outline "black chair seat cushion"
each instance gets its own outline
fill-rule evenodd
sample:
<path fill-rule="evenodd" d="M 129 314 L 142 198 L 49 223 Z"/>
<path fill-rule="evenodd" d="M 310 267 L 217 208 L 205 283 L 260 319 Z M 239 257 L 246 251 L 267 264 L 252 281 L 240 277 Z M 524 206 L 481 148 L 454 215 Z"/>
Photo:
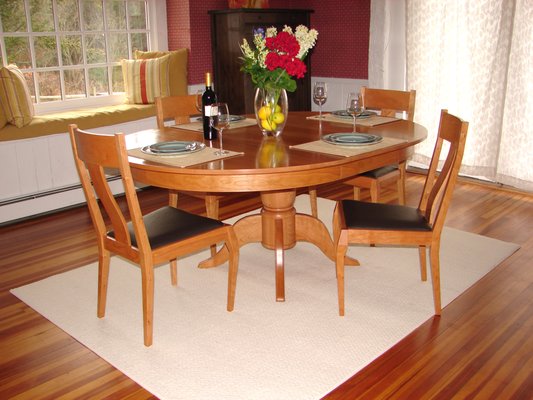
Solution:
<path fill-rule="evenodd" d="M 378 203 L 372 203 L 353 200 L 341 200 L 340 204 L 341 212 L 343 212 L 347 228 L 358 229 L 383 230 L 429 231 L 431 231 L 431 227 L 423 214 L 416 208 L 406 206 Z"/>
<path fill-rule="evenodd" d="M 396 170 L 398 170 L 398 167 L 393 165 L 389 165 L 389 166 L 382 167 L 360 174 L 364 176 L 376 179 Z"/>
<path fill-rule="evenodd" d="M 143 217 L 149 241 L 152 248 L 160 247 L 175 242 L 224 226 L 225 224 L 220 221 L 194 214 L 168 206 L 145 215 Z M 137 243 L 132 223 L 128 222 L 128 229 L 131 236 L 132 245 L 137 247 Z M 114 237 L 114 232 L 110 231 L 107 236 Z"/>

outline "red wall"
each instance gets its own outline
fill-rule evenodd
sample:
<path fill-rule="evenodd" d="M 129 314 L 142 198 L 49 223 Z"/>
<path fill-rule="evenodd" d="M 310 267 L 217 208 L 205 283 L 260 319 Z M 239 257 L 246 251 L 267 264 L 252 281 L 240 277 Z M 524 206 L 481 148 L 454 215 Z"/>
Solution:
<path fill-rule="evenodd" d="M 311 26 L 319 31 L 318 40 L 312 54 L 311 75 L 321 77 L 367 79 L 370 8 L 370 0 L 340 0 L 336 1 L 318 0 L 270 0 L 270 8 L 298 8 L 315 10 L 311 17 Z M 169 34 L 168 41 L 170 50 L 186 47 L 190 49 L 188 84 L 196 84 L 203 82 L 205 72 L 212 70 L 210 39 L 210 22 L 208 10 L 227 8 L 227 0 L 167 0 L 167 21 Z"/>

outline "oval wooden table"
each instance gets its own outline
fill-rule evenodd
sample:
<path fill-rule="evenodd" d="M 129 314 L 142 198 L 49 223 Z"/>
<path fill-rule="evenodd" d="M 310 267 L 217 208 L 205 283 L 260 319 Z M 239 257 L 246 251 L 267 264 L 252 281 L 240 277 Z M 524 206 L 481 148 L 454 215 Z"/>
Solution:
<path fill-rule="evenodd" d="M 413 146 L 427 138 L 426 128 L 412 122 L 401 120 L 371 127 L 358 127 L 358 131 L 381 135 L 386 138 L 400 139 L 390 146 L 375 148 L 368 146 L 362 154 L 346 157 L 296 149 L 291 146 L 317 141 L 325 134 L 351 131 L 352 125 L 306 118 L 316 114 L 308 112 L 291 112 L 281 138 L 264 138 L 256 125 L 223 131 L 223 148 L 244 154 L 184 168 L 166 165 L 131 156 L 129 158 L 132 171 L 135 180 L 146 184 L 170 189 L 216 193 L 221 192 L 260 192 L 263 207 L 260 213 L 241 218 L 234 225 L 240 246 L 253 242 L 261 242 L 264 248 L 275 250 L 276 301 L 285 300 L 284 277 L 284 250 L 292 248 L 299 241 L 306 241 L 314 244 L 331 260 L 335 259 L 333 241 L 325 225 L 318 219 L 310 215 L 296 213 L 294 206 L 296 189 L 342 180 L 375 168 L 404 161 L 413 154 Z M 204 140 L 201 132 L 171 128 L 147 130 L 127 135 L 128 150 L 158 142 L 172 140 Z M 221 264 L 228 258 L 224 247 L 215 256 L 201 263 L 199 267 L 212 267 Z M 357 265 L 357 260 L 347 259 L 347 264 Z M 218 140 L 206 144 L 218 148 Z"/>

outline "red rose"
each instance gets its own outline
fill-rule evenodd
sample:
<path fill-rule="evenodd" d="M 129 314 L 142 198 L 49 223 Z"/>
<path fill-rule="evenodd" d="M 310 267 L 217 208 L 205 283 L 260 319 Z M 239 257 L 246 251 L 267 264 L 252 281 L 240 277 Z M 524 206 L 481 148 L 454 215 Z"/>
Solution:
<path fill-rule="evenodd" d="M 283 53 L 287 55 L 291 58 L 296 57 L 300 49 L 300 45 L 295 37 L 287 32 L 280 32 L 276 37 L 272 37 L 266 38 L 265 44 L 268 49 L 274 51 L 278 53 Z"/>
<path fill-rule="evenodd" d="M 297 78 L 303 78 L 305 73 L 306 73 L 306 65 L 301 60 L 297 58 L 293 58 L 291 61 L 286 63 L 284 68 L 285 68 L 288 74 Z"/>

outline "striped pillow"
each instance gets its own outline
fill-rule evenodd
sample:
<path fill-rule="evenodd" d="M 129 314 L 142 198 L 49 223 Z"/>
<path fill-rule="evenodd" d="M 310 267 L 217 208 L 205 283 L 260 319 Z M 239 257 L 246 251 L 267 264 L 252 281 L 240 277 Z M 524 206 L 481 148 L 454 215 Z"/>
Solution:
<path fill-rule="evenodd" d="M 137 60 L 121 60 L 126 98 L 126 102 L 130 104 L 151 104 L 155 102 L 155 97 L 163 97 L 168 96 L 170 92 L 169 85 L 169 55 L 153 59 Z"/>
<path fill-rule="evenodd" d="M 188 49 L 186 48 L 170 51 L 145 51 L 135 50 L 134 55 L 134 59 L 138 60 L 143 59 L 151 59 L 166 56 L 164 55 L 169 55 L 169 69 L 171 72 L 169 75 L 169 86 L 170 90 L 169 95 L 174 96 L 187 95 L 188 93 L 187 71 L 188 55 Z"/>
<path fill-rule="evenodd" d="M 34 108 L 30 93 L 24 76 L 16 65 L 11 64 L 6 67 L 0 68 L 0 101 L 8 122 L 15 125 L 20 128 L 30 123 L 34 115 Z"/>
<path fill-rule="evenodd" d="M 8 123 L 7 118 L 3 109 L 1 102 L 0 103 L 0 129 L 2 128 Z"/>

